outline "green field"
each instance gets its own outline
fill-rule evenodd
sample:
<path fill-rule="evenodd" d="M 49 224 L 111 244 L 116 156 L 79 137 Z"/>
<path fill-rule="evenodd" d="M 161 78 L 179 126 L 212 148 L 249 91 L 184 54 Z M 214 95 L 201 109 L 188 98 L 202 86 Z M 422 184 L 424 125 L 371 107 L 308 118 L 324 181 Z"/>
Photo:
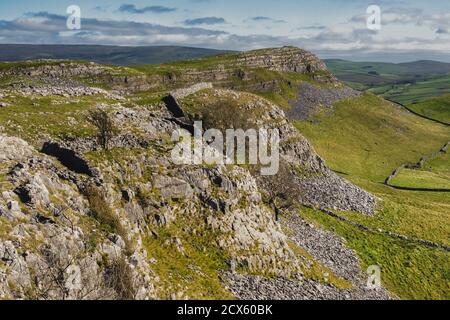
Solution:
<path fill-rule="evenodd" d="M 355 62 L 340 60 L 328 60 L 327 65 L 330 69 L 337 77 L 348 85 L 358 90 L 371 92 L 393 101 L 403 104 L 407 106 L 414 111 L 425 116 L 449 123 L 450 115 L 450 64 L 431 61 L 420 61 L 400 64 L 386 63 L 362 62 Z"/>
<path fill-rule="evenodd" d="M 392 180 L 390 184 L 397 187 L 421 189 L 447 189 L 450 191 L 450 153 L 446 153 L 440 155 L 429 161 L 420 169 L 402 169 L 396 177 Z"/>
<path fill-rule="evenodd" d="M 398 84 L 376 87 L 369 89 L 369 91 L 405 105 L 409 105 L 427 100 L 432 98 L 450 93 L 450 75 L 446 75 L 444 76 L 439 76 L 412 83 Z"/>
<path fill-rule="evenodd" d="M 397 167 L 404 163 L 416 163 L 423 155 L 437 152 L 450 136 L 450 128 L 429 121 L 416 116 L 369 93 L 360 97 L 338 103 L 334 113 L 319 113 L 309 121 L 297 122 L 296 126 L 310 141 L 332 169 L 342 173 L 343 177 L 373 193 L 382 199 L 377 215 L 371 217 L 352 212 L 339 213 L 352 220 L 376 229 L 382 229 L 416 238 L 424 239 L 448 245 L 450 244 L 450 193 L 445 193 L 396 190 L 383 184 L 384 180 Z M 318 212 L 310 212 L 306 214 L 309 218 L 334 230 L 346 238 L 350 246 L 355 249 L 366 264 L 379 264 L 384 270 L 387 287 L 402 298 L 450 298 L 450 254 L 444 251 L 402 242 L 381 234 L 376 235 L 365 232 Z M 449 171 L 449 162 L 445 159 L 438 158 L 427 164 L 435 170 Z"/>
<path fill-rule="evenodd" d="M 427 171 L 408 169 L 402 169 L 396 177 L 392 180 L 390 184 L 397 187 L 407 188 L 426 189 L 447 189 L 450 191 L 450 177 L 441 176 L 433 172 Z"/>
<path fill-rule="evenodd" d="M 318 224 L 343 236 L 349 246 L 358 252 L 364 269 L 372 265 L 378 265 L 381 269 L 381 278 L 382 284 L 396 294 L 398 298 L 409 299 L 450 299 L 450 278 L 448 273 L 449 263 L 449 253 L 439 249 L 435 249 L 417 245 L 376 233 L 369 233 L 331 217 L 323 213 L 309 209 L 302 209 L 300 215 L 313 223 Z"/>
<path fill-rule="evenodd" d="M 433 98 L 417 103 L 409 104 L 408 107 L 412 110 L 418 113 L 426 116 L 430 118 L 436 119 L 450 124 L 450 94 L 439 97 Z"/>

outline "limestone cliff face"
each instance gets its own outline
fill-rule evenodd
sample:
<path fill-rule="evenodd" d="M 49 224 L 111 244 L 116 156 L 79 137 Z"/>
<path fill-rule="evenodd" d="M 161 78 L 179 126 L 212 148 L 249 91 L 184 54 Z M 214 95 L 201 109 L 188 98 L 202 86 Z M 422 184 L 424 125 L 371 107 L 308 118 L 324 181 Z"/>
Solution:
<path fill-rule="evenodd" d="M 198 268 L 199 272 L 205 272 L 203 262 L 214 251 L 227 269 L 278 276 L 301 278 L 300 261 L 286 243 L 287 238 L 274 219 L 273 212 L 265 206 L 255 179 L 247 170 L 238 167 L 210 166 L 176 166 L 170 162 L 170 148 L 174 147 L 166 139 L 178 126 L 164 119 L 164 114 L 155 114 L 144 108 L 129 109 L 113 105 L 116 124 L 143 132 L 150 143 L 144 147 L 135 147 L 126 140 L 117 142 L 118 149 L 104 159 L 103 153 L 85 158 L 90 168 L 85 174 L 73 171 L 58 160 L 58 152 L 52 152 L 52 157 L 40 153 L 22 139 L 0 135 L 0 148 L 2 152 L 1 173 L 5 177 L 0 198 L 0 298 L 76 299 L 100 299 L 201 298 L 203 293 L 193 293 L 185 289 L 186 284 L 159 278 L 158 264 L 164 263 L 165 251 L 191 262 L 186 267 Z M 83 140 L 71 142 L 73 150 L 96 152 Z M 57 150 L 70 150 L 70 142 Z M 70 161 L 78 161 L 85 157 L 80 152 L 78 160 L 74 157 Z"/>
<path fill-rule="evenodd" d="M 171 162 L 170 151 L 173 145 L 168 138 L 179 127 L 168 119 L 169 115 L 162 105 L 128 108 L 117 104 L 111 106 L 116 126 L 135 132 L 134 138 L 117 138 L 110 153 L 104 153 L 89 139 L 59 142 L 59 147 L 48 148 L 49 143 L 41 150 L 52 155 L 45 155 L 20 138 L 0 135 L 2 190 L 0 200 L 0 298 L 74 299 L 105 299 L 202 298 L 208 291 L 193 292 L 186 288 L 189 277 L 207 272 L 217 282 L 219 270 L 204 269 L 204 259 L 219 259 L 220 268 L 278 276 L 300 278 L 302 260 L 296 257 L 286 242 L 287 238 L 275 220 L 273 213 L 264 203 L 255 179 L 248 171 L 240 167 L 210 166 L 176 166 Z M 166 252 L 189 263 L 179 268 L 193 268 L 192 275 L 180 282 L 162 278 L 160 269 L 166 258 Z M 90 167 L 87 171 L 75 170 L 68 164 L 83 160 Z M 67 149 L 79 154 L 68 159 Z M 141 137 L 145 137 L 147 144 L 135 144 Z"/>
<path fill-rule="evenodd" d="M 261 68 L 279 72 L 289 72 L 305 74 L 319 72 L 326 72 L 327 70 L 326 65 L 312 53 L 308 51 L 293 47 L 285 47 L 281 48 L 260 50 L 244 53 L 237 58 L 237 65 L 252 68 Z"/>
<path fill-rule="evenodd" d="M 287 164 L 289 168 L 289 173 L 283 176 L 284 184 L 291 184 L 296 191 L 296 200 L 306 205 L 315 206 L 331 209 L 352 210 L 371 215 L 375 209 L 376 201 L 375 197 L 337 175 L 328 168 L 324 160 L 319 156 L 311 145 L 289 121 L 282 109 L 269 101 L 254 94 L 222 89 L 206 89 L 195 95 L 188 97 L 189 103 L 195 106 L 195 113 L 201 113 L 211 107 L 211 102 L 215 100 L 225 100 L 237 106 L 236 113 L 242 113 L 247 117 L 251 127 L 274 129 L 275 128 L 280 131 L 281 144 L 280 145 L 281 161 Z M 271 179 L 256 176 L 261 182 L 260 187 L 264 189 L 279 188 L 280 184 L 276 187 Z M 189 115 L 189 108 L 183 112 Z M 183 100 L 180 105 L 183 109 Z"/>
<path fill-rule="evenodd" d="M 238 106 L 236 111 L 247 113 L 249 122 L 259 127 L 279 128 L 281 136 L 281 156 L 288 169 L 281 182 L 295 187 L 294 203 L 344 210 L 353 210 L 368 214 L 373 213 L 376 198 L 334 174 L 306 140 L 290 123 L 281 108 L 257 95 L 225 89 L 231 77 L 250 78 L 256 69 L 317 75 L 328 81 L 334 81 L 322 62 L 308 52 L 293 47 L 240 54 L 219 64 L 200 68 L 189 68 L 176 74 L 147 74 L 91 64 L 51 63 L 10 69 L 2 74 L 31 82 L 31 87 L 17 88 L 14 83 L 0 91 L 0 99 L 7 99 L 7 108 L 16 109 L 22 121 L 5 121 L 0 128 L 0 298 L 49 299 L 119 299 L 217 298 L 233 297 L 220 278 L 225 271 L 300 280 L 311 262 L 293 250 L 286 233 L 276 219 L 277 214 L 266 195 L 280 186 L 279 182 L 259 176 L 246 166 L 228 165 L 176 165 L 171 158 L 173 132 L 182 128 L 216 101 L 227 101 Z M 85 116 L 92 106 L 107 111 L 118 128 L 108 150 L 101 149 Z M 162 101 L 148 102 L 129 92 L 147 90 L 163 84 L 169 87 L 186 87 L 186 82 L 195 86 L 176 92 L 184 120 L 173 114 Z M 91 87 L 98 83 L 109 84 L 120 92 Z M 45 124 L 38 130 L 30 130 L 40 123 Z M 195 103 L 196 110 L 189 109 L 189 103 Z M 49 119 L 60 121 L 56 127 Z M 206 140 L 203 147 L 210 148 Z M 79 128 L 87 129 L 80 134 Z"/>
<path fill-rule="evenodd" d="M 173 88 L 182 87 L 199 82 L 211 82 L 224 87 L 233 87 L 234 83 L 233 79 L 251 80 L 254 76 L 254 71 L 263 69 L 278 72 L 285 72 L 309 75 L 318 82 L 333 83 L 338 81 L 327 69 L 324 63 L 313 54 L 307 51 L 293 47 L 285 47 L 281 48 L 258 50 L 225 56 L 217 58 L 217 63 L 209 64 L 188 64 L 181 70 L 169 68 L 161 73 L 145 73 L 125 68 L 117 68 L 107 67 L 92 63 L 88 64 L 80 64 L 67 62 L 55 63 L 10 70 L 8 74 L 19 74 L 34 77 L 44 76 L 49 77 L 72 78 L 84 79 L 93 83 L 104 83 L 117 90 L 134 91 L 146 91 L 164 86 Z"/>

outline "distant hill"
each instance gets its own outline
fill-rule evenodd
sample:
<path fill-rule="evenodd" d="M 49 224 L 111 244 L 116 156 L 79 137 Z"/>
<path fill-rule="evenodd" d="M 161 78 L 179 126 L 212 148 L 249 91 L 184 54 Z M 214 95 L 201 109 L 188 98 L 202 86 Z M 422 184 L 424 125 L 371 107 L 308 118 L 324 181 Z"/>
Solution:
<path fill-rule="evenodd" d="M 363 75 L 370 74 L 370 72 L 375 72 L 388 78 L 403 76 L 425 76 L 437 74 L 445 74 L 450 73 L 450 63 L 427 60 L 423 60 L 411 62 L 394 64 L 396 63 L 370 62 L 357 62 L 335 59 L 324 60 L 327 65 L 337 76 L 357 74 Z"/>
<path fill-rule="evenodd" d="M 148 46 L 138 47 L 87 45 L 30 45 L 2 44 L 0 47 L 0 61 L 20 61 L 38 59 L 61 59 L 84 60 L 91 61 L 99 63 L 125 66 L 147 64 L 154 64 L 186 60 L 217 55 L 229 52 L 225 51 L 209 49 L 188 47 L 170 46 Z"/>
<path fill-rule="evenodd" d="M 450 95 L 450 63 L 427 60 L 423 60 L 399 64 L 374 62 L 355 62 L 335 59 L 333 60 L 326 60 L 327 67 L 343 82 L 357 90 L 367 90 L 390 100 L 409 106 L 410 108 L 423 115 L 441 121 L 448 121 L 450 114 L 450 110 L 448 102 Z"/>
<path fill-rule="evenodd" d="M 428 60 L 422 60 L 418 61 L 397 64 L 404 69 L 406 73 L 435 74 L 441 74 L 450 73 L 450 63 Z"/>
<path fill-rule="evenodd" d="M 387 86 L 407 84 L 413 84 L 422 81 L 450 75 L 450 63 L 426 60 L 395 64 L 396 63 L 370 62 L 355 62 L 344 60 L 335 59 L 325 60 L 328 68 L 341 80 L 345 82 L 352 87 L 359 90 L 365 90 Z"/>

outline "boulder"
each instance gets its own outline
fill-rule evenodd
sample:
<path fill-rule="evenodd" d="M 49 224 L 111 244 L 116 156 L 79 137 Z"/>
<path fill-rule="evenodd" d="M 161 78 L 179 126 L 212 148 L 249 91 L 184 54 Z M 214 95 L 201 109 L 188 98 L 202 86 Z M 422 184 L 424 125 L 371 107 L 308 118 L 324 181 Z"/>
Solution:
<path fill-rule="evenodd" d="M 32 156 L 33 152 L 33 148 L 29 144 L 23 140 L 19 138 L 0 135 L 0 162 L 13 160 L 14 161 L 22 161 Z"/>
<path fill-rule="evenodd" d="M 193 195 L 193 190 L 191 186 L 185 181 L 174 177 L 162 176 L 156 176 L 154 179 L 154 186 L 160 193 L 161 197 L 168 199 L 178 200 L 191 198 Z"/>

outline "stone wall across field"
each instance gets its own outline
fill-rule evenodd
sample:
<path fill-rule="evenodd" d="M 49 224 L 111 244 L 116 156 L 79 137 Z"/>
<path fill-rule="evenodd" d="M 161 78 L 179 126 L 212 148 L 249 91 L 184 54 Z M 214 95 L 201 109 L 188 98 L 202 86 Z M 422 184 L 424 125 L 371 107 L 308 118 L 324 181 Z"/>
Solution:
<path fill-rule="evenodd" d="M 448 148 L 450 144 L 450 140 L 437 152 L 435 152 L 429 155 L 422 157 L 419 161 L 419 162 L 412 164 L 403 164 L 396 168 L 393 172 L 385 181 L 385 185 L 387 185 L 393 187 L 395 187 L 391 185 L 391 181 L 399 174 L 402 169 L 422 169 L 426 162 L 448 152 Z M 413 188 L 406 188 L 396 187 L 396 188 L 408 190 L 416 190 Z M 442 191 L 444 190 L 438 189 L 429 189 L 429 191 Z M 416 189 L 423 191 L 427 189 Z"/>

